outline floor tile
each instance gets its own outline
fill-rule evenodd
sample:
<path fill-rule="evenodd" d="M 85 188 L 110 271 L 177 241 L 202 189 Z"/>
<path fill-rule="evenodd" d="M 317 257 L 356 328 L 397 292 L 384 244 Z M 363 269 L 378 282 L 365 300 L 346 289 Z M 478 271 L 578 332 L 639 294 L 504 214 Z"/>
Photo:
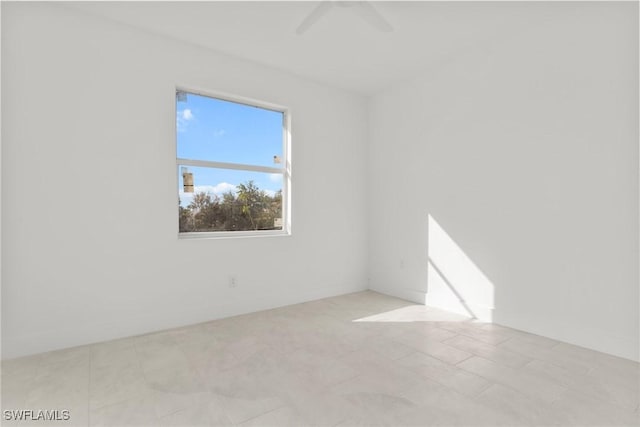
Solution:
<path fill-rule="evenodd" d="M 374 391 L 354 391 L 344 394 L 343 396 L 348 406 L 346 417 L 339 425 L 343 426 L 354 425 L 397 425 L 399 415 L 406 413 L 417 406 L 409 400 L 400 396 Z"/>
<path fill-rule="evenodd" d="M 417 352 L 396 361 L 397 363 L 409 369 L 424 378 L 434 381 L 455 391 L 461 394 L 469 396 L 476 396 L 490 386 L 491 382 L 479 376 L 422 353 Z"/>
<path fill-rule="evenodd" d="M 233 424 L 240 424 L 254 418 L 279 408 L 285 405 L 284 401 L 278 397 L 243 397 L 217 396 L 222 402 L 222 406 L 226 415 Z"/>
<path fill-rule="evenodd" d="M 130 339 L 124 339 L 91 345 L 91 362 L 92 368 L 107 366 L 117 365 L 121 366 L 136 363 L 137 357 L 134 344 L 136 340 Z"/>
<path fill-rule="evenodd" d="M 112 365 L 92 366 L 90 383 L 89 388 L 89 406 L 94 409 L 144 396 L 151 391 L 145 381 L 141 370 L 136 363 L 121 364 Z"/>
<path fill-rule="evenodd" d="M 589 364 L 579 360 L 570 355 L 560 353 L 552 348 L 538 345 L 526 340 L 516 337 L 498 344 L 498 347 L 517 353 L 527 357 L 552 363 L 577 374 L 585 374 L 593 368 Z"/>
<path fill-rule="evenodd" d="M 565 425 L 584 426 L 640 426 L 640 416 L 632 410 L 621 409 L 620 407 L 609 403 L 600 399 L 591 397 L 577 391 L 569 390 L 563 394 L 553 404 L 554 409 L 564 417 Z"/>
<path fill-rule="evenodd" d="M 288 426 L 295 427 L 303 425 L 308 425 L 292 408 L 286 407 L 281 407 L 274 410 L 241 423 L 240 426 L 247 426 L 245 427 L 254 426 L 279 426 L 286 427 Z"/>
<path fill-rule="evenodd" d="M 38 374 L 38 369 L 42 356 L 38 354 L 39 355 L 25 357 L 6 360 L 3 360 L 1 366 L 1 373 L 3 378 L 9 376 L 18 379 L 29 379 L 34 377 Z"/>
<path fill-rule="evenodd" d="M 521 390 L 525 394 L 537 398 L 546 402 L 553 402 L 567 389 L 555 383 L 525 372 L 504 366 L 480 357 L 475 356 L 456 365 L 460 368 L 497 383 L 508 386 L 517 390 Z"/>
<path fill-rule="evenodd" d="M 500 412 L 481 404 L 470 398 L 429 380 L 425 380 L 403 390 L 401 396 L 409 400 L 417 406 L 411 411 L 400 415 L 401 423 L 409 425 L 456 425 L 460 426 L 493 425 L 507 425 L 509 420 Z"/>
<path fill-rule="evenodd" d="M 197 405 L 195 406 L 186 408 L 176 412 L 174 412 L 159 419 L 160 425 L 164 427 L 209 427 L 214 425 L 211 419 L 207 405 Z M 230 424 L 230 421 L 226 420 L 222 425 L 226 425 Z"/>
<path fill-rule="evenodd" d="M 443 343 L 459 349 L 509 367 L 518 368 L 523 366 L 532 361 L 532 359 L 517 353 L 509 351 L 509 350 L 479 341 L 464 335 L 457 336 L 443 341 Z"/>
<path fill-rule="evenodd" d="M 34 382 L 34 378 L 28 378 L 14 377 L 10 375 L 3 375 L 1 379 L 1 388 L 0 392 L 1 406 L 1 410 L 13 410 L 24 409 L 27 396 L 33 387 Z"/>
<path fill-rule="evenodd" d="M 10 409 L 35 408 L 71 410 L 71 421 L 54 425 L 171 426 L 287 425 L 304 426 L 368 425 L 409 426 L 581 426 L 640 425 L 640 364 L 502 326 L 475 321 L 466 317 L 368 291 L 293 305 L 129 338 L 51 352 L 2 362 L 2 407 Z M 36 422 L 16 425 L 44 425 Z"/>
<path fill-rule="evenodd" d="M 458 349 L 449 345 L 433 340 L 428 337 L 413 333 L 404 333 L 395 340 L 400 343 L 413 348 L 416 350 L 432 356 L 445 362 L 452 364 L 456 364 L 471 357 L 472 353 Z"/>
<path fill-rule="evenodd" d="M 143 397 L 129 400 L 115 404 L 91 410 L 90 412 L 89 425 L 93 427 L 108 427 L 155 426 L 159 424 L 159 420 L 156 416 L 152 400 L 148 397 Z"/>
<path fill-rule="evenodd" d="M 619 384 L 614 378 L 608 377 L 600 377 L 584 374 L 576 374 L 564 368 L 545 361 L 535 360 L 525 366 L 523 371 L 531 374 L 557 383 L 569 389 L 606 402 L 623 407 L 629 410 L 634 410 L 637 406 L 640 400 L 639 395 L 640 384 L 637 383 L 630 388 L 624 385 Z"/>
<path fill-rule="evenodd" d="M 468 336 L 487 344 L 495 345 L 509 340 L 511 336 L 501 330 L 493 330 L 482 328 L 486 324 L 467 321 L 465 322 L 442 322 L 438 323 L 439 327 L 456 333 L 456 334 Z"/>
<path fill-rule="evenodd" d="M 479 395 L 475 400 L 480 403 L 502 413 L 506 419 L 510 420 L 515 425 L 521 425 L 540 426 L 553 425 L 560 426 L 566 424 L 566 419 L 563 414 L 556 410 L 551 403 L 536 399 L 527 396 L 514 389 L 498 384 L 493 384 Z"/>

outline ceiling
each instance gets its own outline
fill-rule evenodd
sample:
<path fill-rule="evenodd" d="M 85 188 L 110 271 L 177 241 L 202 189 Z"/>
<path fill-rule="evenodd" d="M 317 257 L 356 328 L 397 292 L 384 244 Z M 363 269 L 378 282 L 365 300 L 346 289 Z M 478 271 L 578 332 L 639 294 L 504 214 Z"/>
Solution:
<path fill-rule="evenodd" d="M 508 38 L 522 29 L 540 22 L 549 16 L 550 3 L 526 2 L 403 2 L 399 1 L 373 2 L 375 8 L 394 26 L 394 31 L 389 33 L 380 32 L 347 7 L 333 7 L 303 35 L 297 35 L 295 29 L 319 3 L 310 1 L 208 2 L 98 2 L 66 2 L 67 6 L 217 51 L 277 68 L 320 82 L 366 95 L 377 93 L 395 82 L 412 78 L 423 71 L 437 66 L 464 52 Z"/>

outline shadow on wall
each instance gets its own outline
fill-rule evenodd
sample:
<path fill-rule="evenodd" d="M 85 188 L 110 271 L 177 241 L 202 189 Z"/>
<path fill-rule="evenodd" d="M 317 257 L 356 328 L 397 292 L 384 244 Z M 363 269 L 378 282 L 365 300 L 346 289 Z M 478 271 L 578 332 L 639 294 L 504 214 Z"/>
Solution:
<path fill-rule="evenodd" d="M 425 303 L 428 305 L 468 316 L 474 319 L 489 322 L 493 321 L 494 297 L 494 285 L 431 215 L 428 215 L 428 267 L 427 281 L 428 286 Z"/>

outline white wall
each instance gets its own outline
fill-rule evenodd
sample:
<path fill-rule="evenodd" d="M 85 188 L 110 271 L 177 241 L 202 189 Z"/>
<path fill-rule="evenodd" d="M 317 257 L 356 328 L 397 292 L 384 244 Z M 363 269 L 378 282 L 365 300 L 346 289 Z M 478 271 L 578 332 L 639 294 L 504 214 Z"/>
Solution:
<path fill-rule="evenodd" d="M 424 302 L 428 304 L 466 312 L 460 298 L 479 319 L 493 318 L 495 322 L 636 360 L 639 356 L 638 223 L 638 5 L 634 3 L 523 3 L 522 7 L 549 7 L 547 19 L 517 33 L 505 35 L 494 43 L 481 46 L 409 82 L 397 85 L 372 100 L 370 110 L 369 190 L 370 234 L 369 275 L 372 289 Z M 428 255 L 439 265 L 438 271 L 428 267 Z M 456 297 L 446 281 L 461 295 Z"/>
<path fill-rule="evenodd" d="M 133 29 L 53 4 L 2 3 L 2 174 L 2 244 L 2 357 L 6 358 L 183 325 L 241 313 L 365 289 L 366 251 L 364 182 L 365 178 L 366 99 L 270 69 Z M 224 92 L 291 107 L 293 120 L 293 236 L 281 237 L 214 240 L 177 240 L 177 186 L 174 133 L 174 92 L 176 84 Z M 229 274 L 238 273 L 239 286 L 231 290 L 227 284 Z"/>
<path fill-rule="evenodd" d="M 606 352 L 638 359 L 638 81 L 637 4 L 527 3 L 527 7 L 549 7 L 548 20 L 462 55 L 410 82 L 400 84 L 370 100 L 367 130 L 366 100 L 286 74 L 52 5 L 2 3 L 2 358 L 6 358 L 135 334 L 363 289 L 367 275 L 373 289 L 407 298 L 429 303 Z M 176 235 L 176 186 L 173 123 L 174 85 L 208 88 L 292 107 L 294 140 L 293 237 L 278 238 L 178 241 Z M 228 274 L 238 272 L 239 288 L 227 287 Z"/>

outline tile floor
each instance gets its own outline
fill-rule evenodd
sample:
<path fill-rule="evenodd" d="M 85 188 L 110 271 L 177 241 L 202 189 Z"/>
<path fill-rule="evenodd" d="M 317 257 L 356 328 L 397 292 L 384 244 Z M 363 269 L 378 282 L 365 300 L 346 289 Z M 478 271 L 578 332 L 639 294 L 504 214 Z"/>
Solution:
<path fill-rule="evenodd" d="M 367 291 L 135 337 L 9 360 L 2 362 L 2 409 L 69 409 L 70 421 L 2 423 L 6 425 L 151 426 L 200 426 L 223 425 L 270 426 L 334 426 L 367 425 L 413 426 L 450 425 L 605 426 L 640 425 L 639 400 L 640 364 L 500 326 L 472 322 L 462 317 Z"/>

